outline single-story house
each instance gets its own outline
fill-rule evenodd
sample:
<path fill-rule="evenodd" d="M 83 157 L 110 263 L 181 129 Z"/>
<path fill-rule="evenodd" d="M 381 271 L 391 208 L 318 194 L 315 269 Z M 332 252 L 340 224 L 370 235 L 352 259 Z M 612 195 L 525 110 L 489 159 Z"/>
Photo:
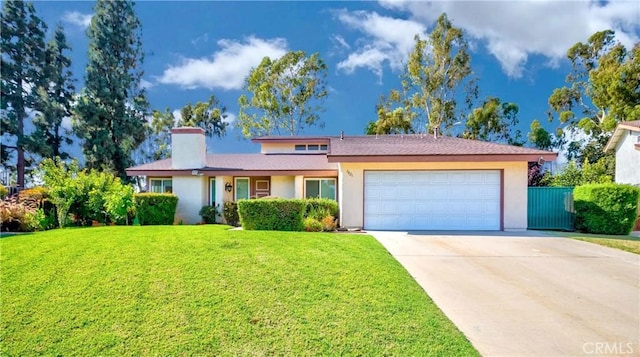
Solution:
<path fill-rule="evenodd" d="M 203 129 L 185 127 L 172 129 L 172 158 L 128 168 L 126 173 L 131 176 L 142 175 L 147 177 L 149 190 L 153 192 L 171 191 L 179 197 L 176 221 L 195 223 L 202 221 L 197 212 L 205 205 L 221 205 L 226 201 L 272 196 L 287 198 L 322 197 L 338 200 L 340 211 L 339 223 L 343 227 L 356 227 L 372 230 L 525 230 L 527 226 L 527 198 L 528 162 L 554 161 L 558 154 L 540 150 L 444 136 L 422 135 L 324 136 L 261 137 L 251 140 L 261 146 L 260 154 L 207 154 Z"/>
<path fill-rule="evenodd" d="M 615 152 L 616 163 L 615 168 L 615 179 L 616 183 L 630 184 L 640 186 L 640 119 L 633 121 L 623 121 L 618 124 L 612 136 L 605 147 L 605 152 Z"/>

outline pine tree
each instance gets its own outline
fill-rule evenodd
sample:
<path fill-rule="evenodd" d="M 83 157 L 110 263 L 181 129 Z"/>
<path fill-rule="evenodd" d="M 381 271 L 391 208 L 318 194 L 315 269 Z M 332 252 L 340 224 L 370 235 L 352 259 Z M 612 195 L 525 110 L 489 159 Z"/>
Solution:
<path fill-rule="evenodd" d="M 68 137 L 68 133 L 62 127 L 63 118 L 71 116 L 71 105 L 75 89 L 73 85 L 72 74 L 70 70 L 71 60 L 64 52 L 70 49 L 63 29 L 59 24 L 46 48 L 44 73 L 46 81 L 38 88 L 37 92 L 40 98 L 39 113 L 34 120 L 34 133 L 30 136 L 29 145 L 31 151 L 43 157 L 67 159 L 69 155 L 61 150 L 63 143 L 71 144 L 72 140 Z"/>
<path fill-rule="evenodd" d="M 0 135 L 2 139 L 1 154 L 2 164 L 8 166 L 14 152 L 16 156 L 17 186 L 24 187 L 25 170 L 27 165 L 25 154 L 26 137 L 24 128 L 30 111 L 35 109 L 38 105 L 39 98 L 35 90 L 43 80 L 44 52 L 45 47 L 44 40 L 46 25 L 37 15 L 33 4 L 22 1 L 5 1 L 2 13 L 1 21 L 2 27 L 1 31 L 0 50 L 2 54 L 2 63 L 0 67 L 1 79 L 1 104 L 2 116 L 0 126 Z M 7 144 L 7 139 L 16 144 L 11 145 Z"/>
<path fill-rule="evenodd" d="M 88 61 L 85 77 L 85 87 L 79 96 L 74 115 L 74 128 L 77 136 L 84 140 L 82 146 L 86 167 L 111 171 L 126 180 L 125 169 L 132 164 L 131 153 L 145 140 L 145 117 L 148 107 L 145 91 L 139 86 L 143 72 L 141 68 L 144 57 L 141 40 L 141 24 L 134 11 L 134 3 L 130 1 L 119 1 L 97 0 L 90 26 L 87 31 L 89 39 Z"/>

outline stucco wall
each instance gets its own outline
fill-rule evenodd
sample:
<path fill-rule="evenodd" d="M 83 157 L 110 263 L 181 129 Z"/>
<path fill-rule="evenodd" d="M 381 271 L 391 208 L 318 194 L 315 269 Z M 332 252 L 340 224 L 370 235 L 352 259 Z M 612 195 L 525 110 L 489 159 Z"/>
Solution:
<path fill-rule="evenodd" d="M 295 198 L 304 198 L 304 176 L 299 175 L 294 177 L 294 186 Z"/>
<path fill-rule="evenodd" d="M 295 176 L 271 176 L 271 196 L 274 196 L 282 198 L 295 198 Z"/>
<path fill-rule="evenodd" d="M 632 184 L 636 185 L 640 184 L 640 151 L 636 150 L 633 145 L 637 143 L 639 133 L 632 133 L 628 131 L 624 138 L 619 141 L 616 150 L 616 165 L 615 180 L 617 183 Z"/>
<path fill-rule="evenodd" d="M 264 153 L 295 153 L 295 144 L 291 143 L 262 143 L 261 146 L 261 152 Z"/>
<path fill-rule="evenodd" d="M 230 193 L 225 190 L 225 184 L 228 182 L 233 184 L 233 177 L 229 176 L 215 176 L 215 188 L 216 190 L 215 203 L 218 208 L 221 215 L 218 219 L 218 222 L 225 223 L 223 215 L 224 202 L 229 201 L 233 201 L 233 189 Z"/>
<path fill-rule="evenodd" d="M 208 204 L 208 187 L 209 178 L 202 176 L 175 176 L 172 178 L 173 188 L 173 193 L 178 196 L 178 204 L 175 219 L 176 224 L 182 221 L 185 224 L 195 224 L 201 222 L 201 218 L 198 213 L 203 206 Z"/>
<path fill-rule="evenodd" d="M 503 170 L 504 205 L 503 218 L 504 230 L 526 230 L 527 226 L 527 162 L 467 162 L 451 163 L 443 162 L 441 163 L 340 163 L 339 168 L 339 175 L 338 184 L 339 188 L 340 222 L 343 227 L 362 227 L 364 220 L 364 170 L 476 170 L 483 169 Z"/>
<path fill-rule="evenodd" d="M 310 154 L 314 154 L 323 153 L 327 150 L 311 150 L 309 151 L 305 150 L 301 150 L 295 151 L 295 144 L 307 144 L 303 142 L 298 142 L 296 143 L 261 143 L 261 153 L 267 154 L 280 153 Z M 313 141 L 312 144 L 316 144 L 321 145 L 317 141 Z"/>

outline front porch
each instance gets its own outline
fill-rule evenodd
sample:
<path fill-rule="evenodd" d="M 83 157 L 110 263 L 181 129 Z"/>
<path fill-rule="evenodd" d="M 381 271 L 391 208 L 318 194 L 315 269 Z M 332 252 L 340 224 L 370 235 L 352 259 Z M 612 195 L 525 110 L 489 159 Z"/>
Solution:
<path fill-rule="evenodd" d="M 224 202 L 235 201 L 242 199 L 254 199 L 269 196 L 283 198 L 312 198 L 317 197 L 338 200 L 337 186 L 338 180 L 337 176 L 317 175 L 309 175 L 235 176 L 226 175 L 210 176 L 201 173 L 201 175 L 164 177 L 147 177 L 147 186 L 150 192 L 172 192 L 179 197 L 175 221 L 187 224 L 193 224 L 201 222 L 201 218 L 198 213 L 201 208 L 208 205 L 223 207 Z"/>

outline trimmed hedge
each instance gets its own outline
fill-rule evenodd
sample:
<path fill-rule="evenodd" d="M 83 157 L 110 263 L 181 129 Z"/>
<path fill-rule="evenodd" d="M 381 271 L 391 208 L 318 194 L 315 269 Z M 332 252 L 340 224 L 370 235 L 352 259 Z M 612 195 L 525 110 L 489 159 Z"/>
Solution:
<path fill-rule="evenodd" d="M 307 204 L 304 200 L 298 199 L 256 199 L 252 200 L 242 200 L 238 201 L 238 210 L 241 226 L 246 230 L 267 230 L 290 231 L 301 231 L 303 228 L 303 218 Z"/>
<path fill-rule="evenodd" d="M 141 225 L 171 225 L 173 224 L 178 201 L 178 197 L 174 194 L 162 193 L 141 193 L 134 195 L 134 201 L 136 213 L 139 221 Z"/>
<path fill-rule="evenodd" d="M 576 229 L 585 231 L 591 233 L 621 235 L 626 235 L 630 233 L 636 220 L 638 212 L 638 202 L 640 195 L 640 189 L 630 185 L 608 184 L 590 184 L 576 187 L 574 190 L 574 207 L 576 214 Z"/>

